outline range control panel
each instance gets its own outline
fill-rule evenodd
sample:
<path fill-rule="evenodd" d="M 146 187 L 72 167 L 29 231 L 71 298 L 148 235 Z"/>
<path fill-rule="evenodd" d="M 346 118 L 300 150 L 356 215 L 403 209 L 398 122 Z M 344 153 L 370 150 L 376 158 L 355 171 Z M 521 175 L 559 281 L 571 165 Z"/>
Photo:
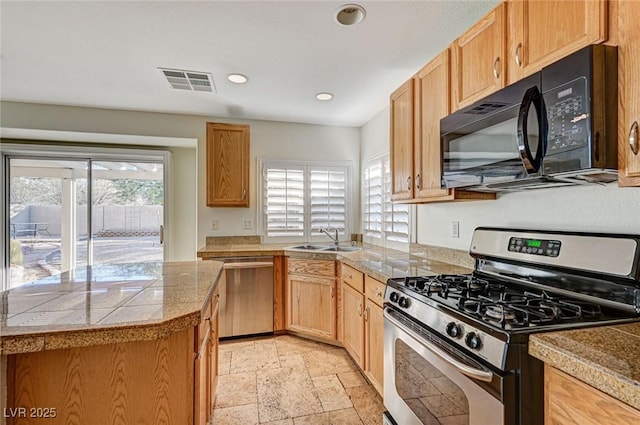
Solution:
<path fill-rule="evenodd" d="M 558 240 L 554 240 L 534 239 L 528 238 L 510 237 L 509 242 L 508 251 L 522 253 L 552 257 L 558 257 L 562 243 Z"/>

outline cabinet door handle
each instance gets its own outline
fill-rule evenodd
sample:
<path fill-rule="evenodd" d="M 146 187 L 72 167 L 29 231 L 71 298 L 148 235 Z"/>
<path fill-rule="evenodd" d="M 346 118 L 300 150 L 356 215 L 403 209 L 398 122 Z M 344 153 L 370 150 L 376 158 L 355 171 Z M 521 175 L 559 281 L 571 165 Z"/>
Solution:
<path fill-rule="evenodd" d="M 495 78 L 499 80 L 500 74 L 498 67 L 500 63 L 500 59 L 501 58 L 497 57 L 494 62 L 493 65 L 493 73 Z"/>
<path fill-rule="evenodd" d="M 417 189 L 421 189 L 421 178 L 420 174 L 417 174 L 415 180 Z"/>
<path fill-rule="evenodd" d="M 382 292 L 380 290 L 376 290 L 375 295 L 378 297 L 382 297 Z"/>
<path fill-rule="evenodd" d="M 628 137 L 630 148 L 634 155 L 637 155 L 639 150 L 638 143 L 639 145 L 638 134 L 638 122 L 634 121 L 630 129 L 629 135 Z"/>
<path fill-rule="evenodd" d="M 407 187 L 410 192 L 411 190 L 411 177 L 410 175 L 407 179 Z"/>
<path fill-rule="evenodd" d="M 360 303 L 357 309 L 357 312 L 359 316 L 362 316 L 362 306 Z"/>
<path fill-rule="evenodd" d="M 515 60 L 516 64 L 520 67 L 522 66 L 522 64 L 520 56 L 520 52 L 522 47 L 522 43 L 518 43 L 515 50 Z"/>
<path fill-rule="evenodd" d="M 246 189 L 243 189 L 242 195 L 242 199 L 245 199 L 246 197 Z"/>
<path fill-rule="evenodd" d="M 367 307 L 364 312 L 364 319 L 366 323 L 368 320 L 369 312 L 369 308 Z"/>
<path fill-rule="evenodd" d="M 331 298 L 334 298 L 334 289 L 332 286 L 331 289 L 330 294 Z"/>

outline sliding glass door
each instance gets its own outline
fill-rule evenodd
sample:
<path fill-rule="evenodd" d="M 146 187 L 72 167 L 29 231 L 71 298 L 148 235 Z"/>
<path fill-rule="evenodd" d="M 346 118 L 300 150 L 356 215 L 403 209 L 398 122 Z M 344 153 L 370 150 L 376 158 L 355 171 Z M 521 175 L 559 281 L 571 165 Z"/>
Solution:
<path fill-rule="evenodd" d="M 164 199 L 163 163 L 92 161 L 92 220 L 93 264 L 103 263 L 145 261 L 162 261 L 163 257 L 162 239 Z"/>
<path fill-rule="evenodd" d="M 113 160 L 100 157 L 79 159 L 57 156 L 6 155 L 4 163 L 8 170 L 4 183 L 5 197 L 8 201 L 4 213 L 5 245 L 9 251 L 5 258 L 4 290 L 80 266 L 104 263 L 155 261 L 163 261 L 164 187 L 164 160 L 145 161 L 120 158 Z"/>
<path fill-rule="evenodd" d="M 9 287 L 13 287 L 54 274 L 74 268 L 77 264 L 87 264 L 87 223 L 86 219 L 87 197 L 88 161 L 73 161 L 50 158 L 45 159 L 27 158 L 10 158 L 9 163 L 10 176 L 9 183 L 9 207 L 8 216 L 9 222 L 10 272 Z"/>

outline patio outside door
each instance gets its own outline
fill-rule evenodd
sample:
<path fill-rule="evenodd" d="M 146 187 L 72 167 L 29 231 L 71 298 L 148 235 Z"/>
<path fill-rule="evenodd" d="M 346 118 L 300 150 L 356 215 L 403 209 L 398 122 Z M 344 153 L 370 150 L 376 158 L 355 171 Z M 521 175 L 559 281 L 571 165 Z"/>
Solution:
<path fill-rule="evenodd" d="M 111 262 L 163 261 L 162 233 L 164 201 L 163 162 L 134 162 L 85 159 L 79 160 L 54 157 L 9 157 L 8 208 L 6 215 L 8 219 L 7 236 L 10 248 L 8 278 L 5 283 L 7 289 L 80 266 Z"/>

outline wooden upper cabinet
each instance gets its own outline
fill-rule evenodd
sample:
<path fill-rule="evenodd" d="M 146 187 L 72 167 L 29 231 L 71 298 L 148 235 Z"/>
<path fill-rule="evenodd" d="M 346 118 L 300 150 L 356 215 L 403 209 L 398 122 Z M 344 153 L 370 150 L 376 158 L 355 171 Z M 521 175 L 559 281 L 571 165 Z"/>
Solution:
<path fill-rule="evenodd" d="M 390 127 L 392 182 L 392 189 L 391 200 L 405 200 L 412 199 L 413 195 L 413 155 L 414 133 L 414 80 L 410 79 L 396 90 L 391 96 L 390 107 Z"/>
<path fill-rule="evenodd" d="M 249 125 L 242 125 L 215 123 L 207 123 L 207 143 L 206 147 L 207 163 L 207 207 L 249 207 L 249 164 L 250 132 Z"/>
<path fill-rule="evenodd" d="M 450 53 L 447 49 L 422 68 L 415 76 L 396 90 L 391 97 L 391 154 L 392 200 L 410 203 L 418 203 L 482 199 L 495 199 L 495 194 L 441 189 L 441 164 L 440 119 L 450 113 Z"/>
<path fill-rule="evenodd" d="M 505 74 L 506 67 L 505 58 L 506 39 L 505 32 L 506 5 L 503 3 L 494 9 L 453 42 L 451 49 L 452 84 L 451 95 L 452 112 L 470 104 L 503 87 L 506 81 Z"/>
<path fill-rule="evenodd" d="M 618 4 L 618 96 L 619 105 L 618 112 L 619 128 L 618 139 L 619 177 L 618 181 L 620 186 L 640 186 L 640 131 L 638 127 L 640 123 L 640 79 L 637 74 L 640 69 L 640 2 L 633 0 L 620 0 Z"/>
<path fill-rule="evenodd" d="M 507 84 L 512 83 L 588 45 L 602 42 L 607 39 L 607 0 L 553 0 L 545 1 L 509 0 L 507 4 L 508 27 L 507 32 L 507 67 L 508 73 Z"/>
<path fill-rule="evenodd" d="M 418 72 L 416 78 L 415 93 L 418 114 L 417 119 L 420 125 L 416 126 L 416 140 L 414 148 L 415 168 L 415 198 L 429 198 L 450 195 L 450 190 L 441 189 L 441 165 L 440 119 L 448 115 L 450 110 L 449 94 L 450 90 L 450 51 L 446 49 Z"/>

